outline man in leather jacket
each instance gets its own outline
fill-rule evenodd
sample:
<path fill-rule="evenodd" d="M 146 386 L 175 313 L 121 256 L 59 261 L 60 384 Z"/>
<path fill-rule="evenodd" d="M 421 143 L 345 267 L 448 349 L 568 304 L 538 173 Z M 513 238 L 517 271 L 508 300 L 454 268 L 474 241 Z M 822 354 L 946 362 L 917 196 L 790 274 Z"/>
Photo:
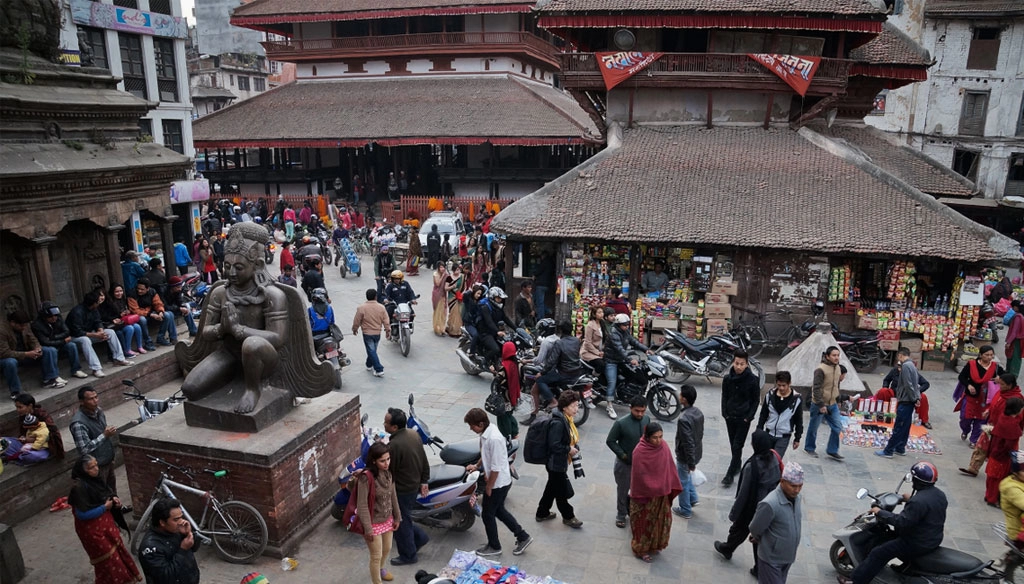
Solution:
<path fill-rule="evenodd" d="M 508 298 L 500 287 L 493 287 L 487 290 L 486 301 L 481 301 L 479 305 L 479 317 L 477 327 L 478 334 L 477 343 L 492 368 L 496 370 L 500 368 L 501 346 L 506 338 L 499 328 L 500 323 L 506 324 L 507 330 L 514 330 L 514 325 L 504 312 L 504 301 Z"/>
<path fill-rule="evenodd" d="M 540 393 L 546 399 L 553 394 L 551 386 L 556 386 L 573 380 L 581 374 L 582 368 L 579 356 L 581 343 L 579 339 L 572 334 L 572 324 L 567 321 L 560 321 L 558 325 L 559 340 L 554 345 L 543 366 L 543 373 L 536 381 Z"/>
<path fill-rule="evenodd" d="M 704 431 L 704 416 L 700 409 L 695 407 L 696 389 L 691 385 L 683 385 L 680 389 L 680 399 L 683 409 L 677 421 L 677 429 L 675 441 L 675 451 L 677 466 L 677 470 L 682 486 L 682 491 L 678 498 L 679 505 L 672 508 L 673 513 L 687 519 L 692 516 L 692 506 L 698 502 L 697 494 L 691 476 L 702 458 L 702 446 Z"/>
<path fill-rule="evenodd" d="M 147 584 L 198 584 L 200 580 L 200 573 L 193 551 L 195 543 L 192 527 L 184 518 L 180 503 L 173 499 L 162 499 L 155 504 L 151 515 L 152 523 L 151 528 L 142 539 L 138 553 L 140 562 Z"/>

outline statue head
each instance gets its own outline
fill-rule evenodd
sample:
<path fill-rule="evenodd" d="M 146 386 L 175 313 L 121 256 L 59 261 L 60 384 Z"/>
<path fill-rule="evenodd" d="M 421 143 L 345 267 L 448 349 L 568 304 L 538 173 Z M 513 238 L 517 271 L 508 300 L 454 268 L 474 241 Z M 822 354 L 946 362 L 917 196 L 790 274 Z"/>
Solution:
<path fill-rule="evenodd" d="M 269 239 L 269 234 L 266 229 L 255 223 L 243 222 L 232 225 L 225 247 L 224 271 L 225 277 L 231 286 L 247 287 L 253 279 L 258 286 L 262 288 L 272 281 L 266 269 L 265 260 L 265 247 Z"/>

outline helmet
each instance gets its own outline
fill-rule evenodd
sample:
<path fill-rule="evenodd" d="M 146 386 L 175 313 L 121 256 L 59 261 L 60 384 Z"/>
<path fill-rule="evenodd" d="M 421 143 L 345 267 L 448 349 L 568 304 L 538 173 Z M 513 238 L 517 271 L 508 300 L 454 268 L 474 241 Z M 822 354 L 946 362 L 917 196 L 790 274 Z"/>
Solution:
<path fill-rule="evenodd" d="M 621 324 L 630 324 L 630 318 L 628 315 L 619 313 L 614 318 L 614 324 L 618 325 Z"/>
<path fill-rule="evenodd" d="M 1011 470 L 1014 474 L 1023 470 L 1024 470 L 1024 451 L 1014 451 L 1010 453 Z"/>
<path fill-rule="evenodd" d="M 910 472 L 913 481 L 931 485 L 937 481 L 938 475 L 938 471 L 933 463 L 925 461 L 921 461 L 913 465 Z"/>
<path fill-rule="evenodd" d="M 327 293 L 326 289 L 317 287 L 313 290 L 311 294 L 311 302 L 327 303 Z"/>
<path fill-rule="evenodd" d="M 311 239 L 310 236 L 306 235 L 302 237 L 302 241 L 305 245 L 306 244 L 310 243 Z"/>
<path fill-rule="evenodd" d="M 41 303 L 40 313 L 46 317 L 53 316 L 59 316 L 61 313 L 59 306 L 55 303 L 51 301 L 45 301 Z"/>
<path fill-rule="evenodd" d="M 396 279 L 401 280 L 405 277 L 404 276 L 403 272 L 399 270 L 393 270 L 390 275 L 390 279 Z"/>
<path fill-rule="evenodd" d="M 495 300 L 500 299 L 502 300 L 507 299 L 506 293 L 499 287 L 491 287 L 487 293 L 488 298 Z"/>
<path fill-rule="evenodd" d="M 208 214 L 208 218 L 213 219 L 216 217 L 215 213 L 213 212 L 209 212 Z"/>
<path fill-rule="evenodd" d="M 537 336 L 540 337 L 546 337 L 554 334 L 556 327 L 555 319 L 549 318 L 544 318 L 537 322 L 536 328 Z"/>
<path fill-rule="evenodd" d="M 263 218 L 258 216 L 256 217 L 254 217 L 253 221 L 258 224 L 262 224 L 263 222 Z"/>
<path fill-rule="evenodd" d="M 239 205 L 235 205 L 233 208 L 233 209 L 235 212 L 239 212 L 241 211 L 241 207 Z"/>

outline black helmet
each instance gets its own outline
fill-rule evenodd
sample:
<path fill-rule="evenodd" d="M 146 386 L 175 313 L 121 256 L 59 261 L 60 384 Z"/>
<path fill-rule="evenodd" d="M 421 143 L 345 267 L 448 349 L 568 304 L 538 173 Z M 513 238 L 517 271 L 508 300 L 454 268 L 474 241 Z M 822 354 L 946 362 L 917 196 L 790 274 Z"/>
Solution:
<path fill-rule="evenodd" d="M 537 334 L 537 337 L 546 337 L 554 334 L 556 329 L 556 324 L 553 318 L 544 318 L 537 322 L 536 330 Z"/>
<path fill-rule="evenodd" d="M 326 303 L 327 301 L 327 293 L 326 289 L 317 287 L 313 290 L 311 294 L 311 302 Z"/>
<path fill-rule="evenodd" d="M 54 316 L 59 316 L 61 313 L 59 306 L 55 303 L 51 301 L 45 301 L 41 303 L 40 310 L 40 314 L 45 317 Z"/>

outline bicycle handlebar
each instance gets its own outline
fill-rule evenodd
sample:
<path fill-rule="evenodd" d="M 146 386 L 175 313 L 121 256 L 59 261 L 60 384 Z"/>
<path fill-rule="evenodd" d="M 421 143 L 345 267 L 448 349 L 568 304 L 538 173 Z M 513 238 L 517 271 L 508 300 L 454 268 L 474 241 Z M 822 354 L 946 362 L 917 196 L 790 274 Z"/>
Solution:
<path fill-rule="evenodd" d="M 180 467 L 158 457 L 147 455 L 150 460 L 155 463 L 162 464 L 166 466 L 177 470 L 193 478 L 194 471 L 188 467 Z M 228 470 L 216 470 L 205 468 L 201 471 L 217 478 L 222 478 L 228 475 Z"/>

